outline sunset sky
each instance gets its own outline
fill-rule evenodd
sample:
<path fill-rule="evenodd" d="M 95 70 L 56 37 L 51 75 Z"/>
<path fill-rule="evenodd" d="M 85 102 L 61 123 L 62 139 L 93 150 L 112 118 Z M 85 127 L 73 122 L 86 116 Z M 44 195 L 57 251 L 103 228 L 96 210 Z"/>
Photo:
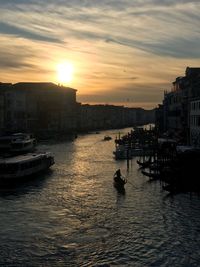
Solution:
<path fill-rule="evenodd" d="M 33 81 L 63 83 L 58 76 L 57 71 L 59 64 L 67 64 L 73 68 L 72 76 L 64 85 L 77 89 L 77 100 L 84 103 L 122 104 L 128 106 L 139 106 L 150 109 L 162 101 L 164 90 L 170 90 L 172 81 L 178 76 L 183 76 L 187 66 L 194 67 L 200 67 L 200 1 L 172 0 L 42 0 L 0 0 L 0 82 L 6 82 Z"/>

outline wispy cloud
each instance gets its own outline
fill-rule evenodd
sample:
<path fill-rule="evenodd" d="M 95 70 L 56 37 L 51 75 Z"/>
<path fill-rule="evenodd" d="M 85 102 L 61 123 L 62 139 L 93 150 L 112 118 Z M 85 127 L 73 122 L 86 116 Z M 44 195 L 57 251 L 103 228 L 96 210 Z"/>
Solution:
<path fill-rule="evenodd" d="M 20 27 L 13 25 L 12 25 L 8 23 L 0 22 L 0 32 L 1 34 L 12 35 L 19 37 L 22 37 L 28 39 L 39 41 L 54 42 L 58 43 L 62 42 L 60 40 L 53 37 L 48 36 L 39 34 L 39 33 L 34 32 L 30 30 L 29 31 Z"/>
<path fill-rule="evenodd" d="M 185 67 L 199 64 L 200 52 L 199 45 L 200 41 L 199 14 L 200 4 L 199 0 L 113 0 L 31 0 L 0 0 L 0 47 L 1 51 L 0 60 L 0 73 L 2 77 L 12 77 L 16 80 L 16 76 L 12 70 L 18 68 L 18 80 L 22 79 L 25 68 L 37 75 L 31 78 L 43 80 L 43 75 L 45 71 L 40 73 L 36 70 L 46 70 L 45 79 L 52 79 L 53 65 L 58 61 L 66 58 L 74 62 L 77 67 L 74 85 L 82 96 L 86 90 L 92 95 L 96 95 L 98 100 L 109 98 L 109 101 L 118 101 L 127 97 L 132 98 L 142 103 L 146 101 L 162 101 L 162 87 L 166 88 L 175 77 L 183 74 Z M 99 93 L 94 94 L 95 90 Z"/>

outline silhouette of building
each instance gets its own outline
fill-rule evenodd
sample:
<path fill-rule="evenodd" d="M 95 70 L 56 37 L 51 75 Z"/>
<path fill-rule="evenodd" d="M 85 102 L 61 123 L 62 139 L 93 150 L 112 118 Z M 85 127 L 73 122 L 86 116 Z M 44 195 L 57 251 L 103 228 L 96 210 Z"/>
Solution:
<path fill-rule="evenodd" d="M 194 146 L 200 147 L 200 98 L 197 99 L 191 102 L 190 105 L 190 143 L 193 147 Z"/>
<path fill-rule="evenodd" d="M 124 110 L 123 106 L 105 105 L 94 105 L 84 104 L 86 105 L 81 105 L 81 120 L 80 129 L 83 131 L 98 130 L 103 129 L 107 129 L 124 127 L 125 125 L 125 117 Z"/>
<path fill-rule="evenodd" d="M 5 122 L 6 124 L 5 117 L 6 101 L 5 96 L 5 92 L 10 89 L 10 87 L 13 85 L 10 83 L 1 83 L 0 81 L 0 133 L 3 133 L 6 129 Z"/>
<path fill-rule="evenodd" d="M 68 87 L 61 86 L 51 83 L 36 83 L 18 83 L 4 87 L 3 91 L 4 103 L 4 127 L 8 132 L 25 131 L 30 131 L 40 135 L 48 135 L 51 133 L 69 133 L 75 131 L 77 127 L 77 117 L 78 105 L 76 102 L 76 90 Z"/>
<path fill-rule="evenodd" d="M 141 108 L 130 108 L 122 106 L 108 105 L 90 105 L 86 104 L 81 106 L 80 125 L 80 129 L 83 131 L 97 130 L 106 129 L 110 129 L 127 127 L 131 127 L 137 125 L 141 125 L 149 123 L 154 123 L 155 119 L 154 118 L 154 114 L 155 116 L 154 110 L 145 110 Z"/>
<path fill-rule="evenodd" d="M 107 105 L 82 105 L 76 102 L 76 90 L 72 88 L 57 85 L 52 83 L 42 82 L 19 82 L 21 83 L 11 84 L 0 83 L 0 129 L 1 133 L 6 132 L 32 132 L 40 137 L 46 137 L 55 136 L 55 134 L 70 134 L 75 132 L 106 129 L 117 128 L 130 127 L 154 122 L 154 110 L 145 110 L 141 108 L 128 108 L 123 106 Z"/>
<path fill-rule="evenodd" d="M 193 68 L 187 67 L 185 72 L 185 76 L 181 77 L 177 77 L 175 81 L 172 84 L 171 92 L 164 92 L 163 107 L 157 110 L 157 118 L 156 125 L 161 128 L 162 128 L 165 133 L 178 139 L 185 143 L 190 143 L 190 137 L 191 135 L 190 130 L 191 126 L 190 122 L 191 112 L 191 102 L 199 97 L 200 97 L 200 68 Z M 158 113 L 163 114 L 163 119 L 162 123 Z"/>
<path fill-rule="evenodd" d="M 157 130 L 159 134 L 162 134 L 164 131 L 164 108 L 163 104 L 159 104 L 155 111 L 155 118 Z"/>

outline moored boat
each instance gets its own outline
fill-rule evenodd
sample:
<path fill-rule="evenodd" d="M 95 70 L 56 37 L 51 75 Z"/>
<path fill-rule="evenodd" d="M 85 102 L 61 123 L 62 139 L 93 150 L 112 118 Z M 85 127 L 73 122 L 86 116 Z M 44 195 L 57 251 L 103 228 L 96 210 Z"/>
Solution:
<path fill-rule="evenodd" d="M 153 180 L 160 179 L 161 178 L 161 174 L 158 172 L 147 172 L 143 170 L 142 169 L 142 174 L 152 179 Z"/>
<path fill-rule="evenodd" d="M 131 159 L 132 157 L 131 150 L 130 150 L 124 145 L 117 145 L 115 151 L 113 151 L 113 153 L 115 156 L 115 158 L 116 160 L 121 159 Z"/>
<path fill-rule="evenodd" d="M 140 167 L 141 168 L 146 168 L 150 166 L 152 164 L 151 159 L 150 157 L 148 160 L 141 162 L 143 161 L 138 160 L 136 161 L 137 163 Z"/>
<path fill-rule="evenodd" d="M 34 150 L 36 145 L 36 140 L 31 134 L 23 133 L 16 133 L 14 134 L 1 136 L 0 139 L 0 152 L 3 153 L 13 153 L 18 154 L 23 153 L 30 152 Z"/>
<path fill-rule="evenodd" d="M 38 153 L 34 154 L 30 153 L 23 155 L 18 155 L 13 157 L 1 158 L 0 161 L 0 182 L 6 182 L 6 181 L 22 179 L 29 176 L 36 174 L 47 169 L 54 164 L 54 159 L 53 155 L 49 152 L 45 152 L 47 153 Z"/>

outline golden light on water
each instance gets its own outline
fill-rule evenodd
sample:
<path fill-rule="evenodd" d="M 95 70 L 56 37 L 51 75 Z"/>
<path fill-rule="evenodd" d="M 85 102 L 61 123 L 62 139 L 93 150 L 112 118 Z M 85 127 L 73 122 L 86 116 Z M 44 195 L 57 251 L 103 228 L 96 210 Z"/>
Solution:
<path fill-rule="evenodd" d="M 59 83 L 63 83 L 65 84 L 71 82 L 73 78 L 74 68 L 72 63 L 68 62 L 63 62 L 57 65 L 57 78 Z"/>

